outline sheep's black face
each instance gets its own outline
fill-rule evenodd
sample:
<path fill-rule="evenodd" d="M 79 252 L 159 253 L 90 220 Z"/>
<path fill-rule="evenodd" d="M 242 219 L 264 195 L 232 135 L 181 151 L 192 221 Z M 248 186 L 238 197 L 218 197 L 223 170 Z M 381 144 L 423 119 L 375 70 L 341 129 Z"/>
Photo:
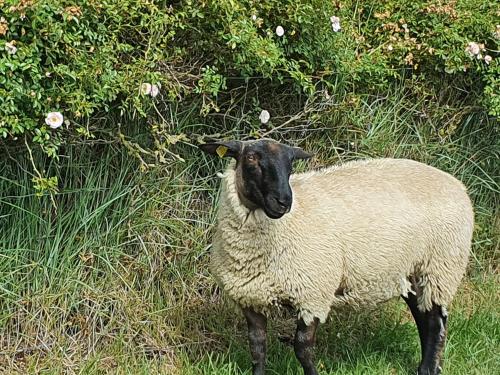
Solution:
<path fill-rule="evenodd" d="M 267 216 L 274 219 L 278 219 L 290 210 L 292 202 L 292 191 L 289 184 L 289 178 L 291 173 L 293 156 L 292 148 L 276 143 L 268 141 L 262 141 L 245 146 L 238 160 L 237 172 L 238 174 L 238 190 L 243 203 L 250 208 L 259 208 L 263 209 Z"/>
<path fill-rule="evenodd" d="M 221 147 L 224 155 L 231 156 L 237 160 L 236 172 L 237 176 L 237 187 L 240 200 L 247 207 L 252 210 L 259 208 L 263 210 L 267 216 L 273 219 L 281 218 L 286 213 L 290 211 L 293 197 L 289 182 L 293 160 L 307 158 L 311 156 L 299 148 L 284 145 L 271 140 L 259 140 L 243 142 L 235 141 L 213 143 L 199 146 L 207 153 L 220 153 Z"/>

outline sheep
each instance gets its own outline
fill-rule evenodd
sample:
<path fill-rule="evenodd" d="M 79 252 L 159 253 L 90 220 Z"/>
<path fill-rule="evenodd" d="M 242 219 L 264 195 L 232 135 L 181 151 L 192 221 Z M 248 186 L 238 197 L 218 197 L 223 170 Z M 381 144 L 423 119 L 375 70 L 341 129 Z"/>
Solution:
<path fill-rule="evenodd" d="M 233 158 L 222 177 L 222 186 L 210 265 L 211 271 L 227 295 L 240 306 L 247 322 L 254 375 L 263 375 L 265 370 L 267 314 L 272 306 L 290 305 L 299 313 L 293 349 L 306 375 L 317 375 L 312 354 L 318 323 L 324 323 L 331 309 L 345 306 L 357 308 L 376 305 L 400 295 L 408 305 L 416 323 L 420 338 L 422 359 L 418 368 L 419 375 L 433 375 L 441 373 L 441 356 L 445 343 L 448 307 L 467 267 L 473 228 L 473 209 L 465 187 L 451 175 L 421 163 L 405 159 L 374 159 L 355 161 L 317 171 L 291 174 L 292 161 L 312 156 L 301 149 L 265 139 L 264 140 L 215 142 L 199 145 L 203 151 L 210 154 Z"/>

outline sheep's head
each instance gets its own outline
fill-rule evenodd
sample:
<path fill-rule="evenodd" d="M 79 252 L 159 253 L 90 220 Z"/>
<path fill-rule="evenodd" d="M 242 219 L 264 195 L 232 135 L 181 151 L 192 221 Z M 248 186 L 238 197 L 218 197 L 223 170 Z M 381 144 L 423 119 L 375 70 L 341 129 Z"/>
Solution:
<path fill-rule="evenodd" d="M 275 219 L 281 218 L 285 213 L 289 212 L 292 204 L 292 192 L 289 182 L 293 161 L 297 159 L 305 159 L 312 156 L 299 148 L 288 146 L 269 139 L 252 141 L 223 141 L 204 144 L 199 146 L 204 152 L 222 157 L 231 157 L 236 159 L 236 184 L 241 203 L 251 210 L 262 209 L 268 217 Z"/>

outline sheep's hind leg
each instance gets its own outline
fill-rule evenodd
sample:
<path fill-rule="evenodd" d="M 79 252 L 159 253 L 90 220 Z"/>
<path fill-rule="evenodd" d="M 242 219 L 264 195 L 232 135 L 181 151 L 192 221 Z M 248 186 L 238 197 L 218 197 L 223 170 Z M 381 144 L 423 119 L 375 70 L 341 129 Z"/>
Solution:
<path fill-rule="evenodd" d="M 427 323 L 427 319 L 425 318 L 425 314 L 418 309 L 417 298 L 414 294 L 409 293 L 407 297 L 402 297 L 409 307 L 416 324 L 418 331 L 420 340 L 421 348 L 421 354 L 422 358 L 424 357 L 427 338 L 427 330 L 428 332 Z"/>
<path fill-rule="evenodd" d="M 409 307 L 416 322 L 420 338 L 422 356 L 422 360 L 418 369 L 418 375 L 438 375 L 441 371 L 441 356 L 444 348 L 446 336 L 447 319 L 446 310 L 440 306 L 434 304 L 431 310 L 424 312 L 420 311 L 417 306 L 417 296 L 409 294 L 408 298 L 403 297 Z"/>
<path fill-rule="evenodd" d="M 302 319 L 298 320 L 294 344 L 295 353 L 304 370 L 304 375 L 319 375 L 314 365 L 313 354 L 314 346 L 316 338 L 316 332 L 319 321 L 316 317 L 308 327 Z"/>
<path fill-rule="evenodd" d="M 253 366 L 253 375 L 265 375 L 266 348 L 266 333 L 267 319 L 263 314 L 256 312 L 250 308 L 242 308 L 243 312 L 247 321 L 249 342 Z"/>
<path fill-rule="evenodd" d="M 445 344 L 447 329 L 447 317 L 446 310 L 442 307 L 434 304 L 431 310 L 424 313 L 426 321 L 427 333 L 427 337 L 422 361 L 419 367 L 418 374 L 421 375 L 437 375 L 441 373 L 441 364 L 442 354 Z"/>

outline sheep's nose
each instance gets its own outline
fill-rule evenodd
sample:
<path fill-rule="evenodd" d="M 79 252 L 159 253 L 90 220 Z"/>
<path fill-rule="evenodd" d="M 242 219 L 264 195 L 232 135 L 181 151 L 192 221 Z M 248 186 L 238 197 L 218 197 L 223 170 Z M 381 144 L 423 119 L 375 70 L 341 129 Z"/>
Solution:
<path fill-rule="evenodd" d="M 282 199 L 276 198 L 276 200 L 278 204 L 281 208 L 285 208 L 285 209 L 287 208 L 287 204 L 285 199 Z"/>
<path fill-rule="evenodd" d="M 288 212 L 290 208 L 291 203 L 291 199 L 287 197 L 282 197 L 278 198 L 275 198 L 276 201 L 278 205 L 283 212 Z"/>

